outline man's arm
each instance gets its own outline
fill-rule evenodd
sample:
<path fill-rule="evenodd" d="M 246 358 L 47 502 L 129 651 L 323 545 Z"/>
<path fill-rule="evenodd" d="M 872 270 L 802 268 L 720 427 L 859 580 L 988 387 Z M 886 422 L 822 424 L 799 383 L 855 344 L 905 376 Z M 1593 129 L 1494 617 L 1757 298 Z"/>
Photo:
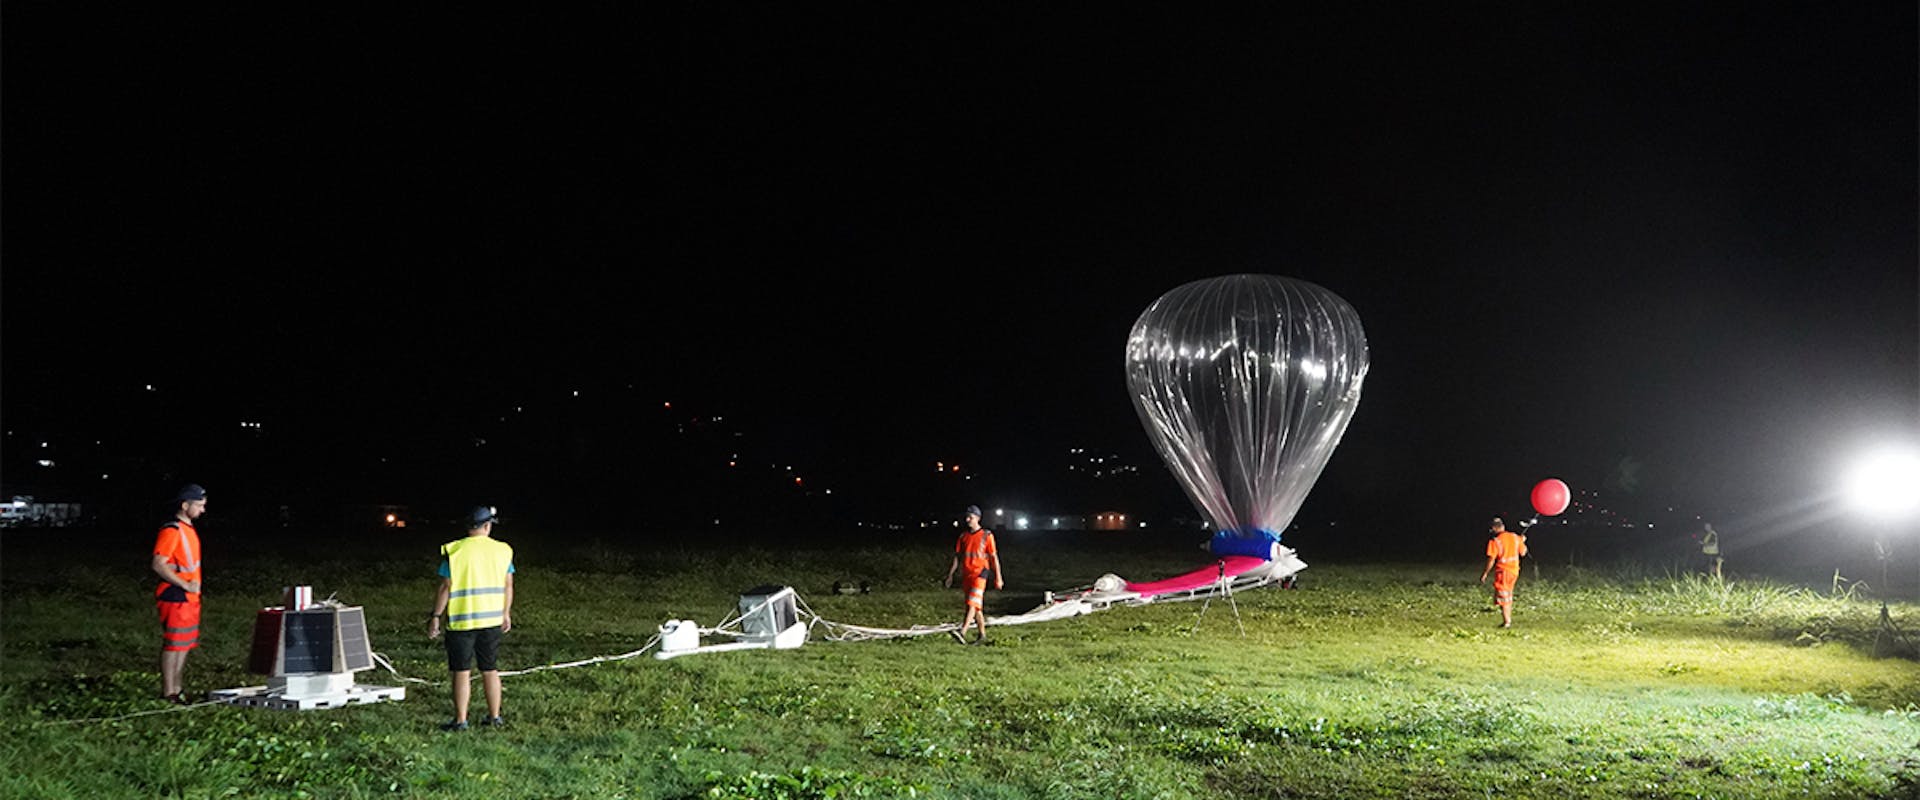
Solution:
<path fill-rule="evenodd" d="M 995 589 L 1002 589 L 1004 586 L 1004 577 L 997 551 L 989 553 L 992 561 L 992 568 L 994 573 Z"/>
<path fill-rule="evenodd" d="M 428 622 L 428 638 L 437 638 L 440 633 L 440 620 L 446 609 L 450 598 L 450 578 L 442 578 L 437 587 L 433 603 L 433 609 Z"/>
<path fill-rule="evenodd" d="M 503 606 L 502 633 L 510 631 L 512 627 L 511 613 L 514 597 L 514 574 L 510 571 L 506 576 Z"/>
<path fill-rule="evenodd" d="M 953 558 L 948 572 L 943 582 L 948 588 L 952 586 L 953 577 L 959 566 L 959 559 L 957 553 Z"/>
<path fill-rule="evenodd" d="M 1496 562 L 1496 556 L 1489 555 L 1480 580 L 1483 584 L 1494 567 Z"/>
<path fill-rule="evenodd" d="M 152 559 L 152 569 L 165 582 L 180 588 L 184 591 L 197 594 L 200 590 L 200 581 L 187 581 L 179 578 L 172 568 L 168 556 L 156 553 Z"/>

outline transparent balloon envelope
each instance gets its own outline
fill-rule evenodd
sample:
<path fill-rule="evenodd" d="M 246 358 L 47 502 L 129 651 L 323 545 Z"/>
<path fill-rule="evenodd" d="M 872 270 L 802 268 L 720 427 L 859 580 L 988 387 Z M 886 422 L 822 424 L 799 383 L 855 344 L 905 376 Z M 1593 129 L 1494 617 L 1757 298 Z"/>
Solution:
<path fill-rule="evenodd" d="M 1127 345 L 1127 380 L 1133 404 L 1158 452 L 1215 531 L 1214 552 L 1264 555 L 1297 513 L 1340 440 L 1357 407 L 1368 364 L 1367 342 L 1357 312 L 1339 296 L 1311 282 L 1270 275 L 1238 274 L 1196 281 L 1172 289 L 1147 308 L 1133 326 Z"/>

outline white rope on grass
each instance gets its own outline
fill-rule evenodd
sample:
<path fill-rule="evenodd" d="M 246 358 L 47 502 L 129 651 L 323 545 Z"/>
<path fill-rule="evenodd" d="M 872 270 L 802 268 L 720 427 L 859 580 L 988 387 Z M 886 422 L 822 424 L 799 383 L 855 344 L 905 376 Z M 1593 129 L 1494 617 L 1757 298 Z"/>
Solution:
<path fill-rule="evenodd" d="M 1098 592 L 1087 586 L 1065 599 L 1055 599 L 1024 614 L 989 617 L 988 626 L 1004 626 L 1050 621 L 1088 614 L 1119 604 L 1137 606 L 1163 602 L 1180 602 L 1211 598 L 1277 583 L 1284 579 L 1269 570 L 1260 570 L 1186 590 L 1145 597 L 1129 592 Z M 811 619 L 808 627 L 817 624 L 827 628 L 827 640 L 857 642 L 929 635 L 958 630 L 960 624 L 917 625 L 906 628 L 888 628 L 854 625 L 824 619 L 814 612 L 801 600 L 800 607 Z"/>
<path fill-rule="evenodd" d="M 401 681 L 414 683 L 432 686 L 433 684 L 427 680 L 405 676 L 399 673 L 388 659 L 381 654 L 375 652 L 371 654 L 373 660 Z"/>
<path fill-rule="evenodd" d="M 226 701 L 218 700 L 208 700 L 186 705 L 176 705 L 172 707 L 136 712 L 118 716 L 77 719 L 47 720 L 36 723 L 37 726 L 45 726 L 89 723 L 112 722 L 153 715 L 173 713 L 197 709 L 215 705 L 226 705 Z"/>
<path fill-rule="evenodd" d="M 570 662 L 560 662 L 523 669 L 497 672 L 500 677 L 518 676 L 543 671 L 573 668 L 592 664 L 625 660 L 639 656 L 654 648 L 659 642 L 660 636 L 656 635 L 640 648 L 626 653 L 588 658 Z M 429 686 L 437 686 L 435 682 L 403 675 L 381 654 L 373 653 L 374 660 L 399 680 Z"/>
<path fill-rule="evenodd" d="M 547 670 L 554 670 L 571 668 L 606 662 L 625 660 L 639 656 L 654 648 L 658 644 L 660 637 L 656 635 L 642 647 L 628 653 L 590 658 L 571 662 L 549 664 L 520 670 L 503 671 L 498 674 L 503 677 L 522 675 Z"/>

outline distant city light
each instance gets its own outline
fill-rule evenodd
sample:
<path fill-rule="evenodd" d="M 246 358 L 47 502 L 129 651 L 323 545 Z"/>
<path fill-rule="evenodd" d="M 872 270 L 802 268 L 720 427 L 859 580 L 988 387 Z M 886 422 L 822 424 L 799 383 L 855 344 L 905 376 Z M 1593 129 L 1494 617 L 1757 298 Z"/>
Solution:
<path fill-rule="evenodd" d="M 577 390 L 573 390 L 572 392 L 572 396 L 574 397 L 578 397 L 581 393 Z"/>
<path fill-rule="evenodd" d="M 1004 509 L 996 508 L 995 513 L 996 516 L 1000 516 L 1004 515 Z"/>
<path fill-rule="evenodd" d="M 37 461 L 39 466 L 46 467 L 50 467 L 54 466 L 55 461 L 44 459 Z"/>
<path fill-rule="evenodd" d="M 144 386 L 146 391 L 154 391 L 154 387 L 152 384 L 148 384 Z"/>

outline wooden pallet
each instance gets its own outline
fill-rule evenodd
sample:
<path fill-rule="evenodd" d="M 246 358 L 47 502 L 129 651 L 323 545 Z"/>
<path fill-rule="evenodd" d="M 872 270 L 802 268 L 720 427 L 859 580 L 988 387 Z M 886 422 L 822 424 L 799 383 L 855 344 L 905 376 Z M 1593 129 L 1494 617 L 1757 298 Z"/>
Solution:
<path fill-rule="evenodd" d="M 270 692 L 267 686 L 261 686 L 212 691 L 209 695 L 209 699 L 233 705 L 281 710 L 308 710 L 332 708 L 393 700 L 405 699 L 405 688 L 364 685 L 357 684 L 345 690 L 301 697 L 287 697 Z"/>

